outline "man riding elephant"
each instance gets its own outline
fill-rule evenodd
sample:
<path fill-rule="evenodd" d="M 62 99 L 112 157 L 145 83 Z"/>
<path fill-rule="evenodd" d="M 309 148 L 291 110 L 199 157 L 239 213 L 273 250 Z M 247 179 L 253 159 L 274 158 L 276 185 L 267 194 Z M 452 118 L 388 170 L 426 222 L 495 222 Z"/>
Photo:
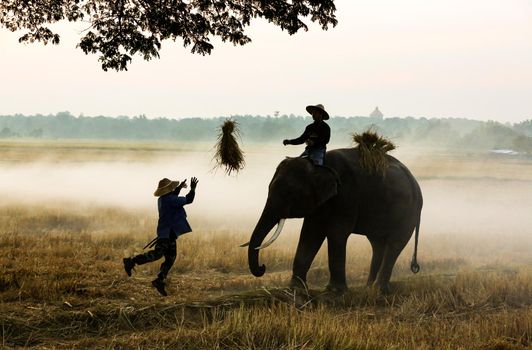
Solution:
<path fill-rule="evenodd" d="M 278 166 L 268 187 L 268 195 L 262 212 L 248 242 L 241 245 L 248 248 L 248 262 L 251 273 L 257 277 L 264 276 L 267 267 L 259 262 L 259 252 L 273 243 L 281 233 L 285 220 L 291 218 L 304 218 L 293 264 L 291 286 L 306 288 L 307 274 L 315 257 L 323 243 L 327 239 L 328 261 L 330 277 L 326 290 L 342 293 L 347 290 L 346 267 L 346 253 L 347 241 L 351 234 L 365 235 L 369 240 L 373 252 L 367 281 L 368 285 L 374 285 L 384 294 L 390 290 L 390 278 L 397 259 L 415 231 L 414 253 L 410 265 L 412 272 L 418 273 L 417 250 L 423 197 L 419 184 L 407 167 L 398 160 L 385 153 L 394 148 L 392 143 L 372 132 L 365 132 L 359 137 L 354 137 L 359 146 L 328 151 L 325 157 L 326 166 L 315 166 L 301 157 L 284 159 Z M 277 229 L 268 241 L 264 241 L 268 234 L 277 224 Z"/>
<path fill-rule="evenodd" d="M 287 139 L 283 140 L 283 145 L 299 145 L 305 143 L 307 145 L 304 151 L 301 155 L 301 157 L 306 157 L 313 161 L 314 164 L 323 165 L 323 161 L 326 151 L 326 146 L 330 139 L 330 127 L 324 120 L 329 120 L 329 115 L 321 104 L 317 105 L 311 105 L 306 107 L 306 110 L 312 115 L 314 122 L 306 127 L 304 133 L 299 137 L 295 139 Z"/>

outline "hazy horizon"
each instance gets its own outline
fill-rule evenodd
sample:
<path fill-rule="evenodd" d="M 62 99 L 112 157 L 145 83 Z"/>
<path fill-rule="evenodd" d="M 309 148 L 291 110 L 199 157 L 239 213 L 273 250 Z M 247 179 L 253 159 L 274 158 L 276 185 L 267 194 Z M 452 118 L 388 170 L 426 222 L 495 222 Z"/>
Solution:
<path fill-rule="evenodd" d="M 532 118 L 532 26 L 532 4 L 524 0 L 503 3 L 494 0 L 461 2 L 456 0 L 440 3 L 406 0 L 399 3 L 391 0 L 377 0 L 372 2 L 336 0 L 338 27 L 323 31 L 315 25 L 309 25 L 310 30 L 292 36 L 261 20 L 255 20 L 247 31 L 254 42 L 238 48 L 213 39 L 214 50 L 211 56 L 192 55 L 180 42 L 164 41 L 160 59 L 146 62 L 136 55 L 127 72 L 102 72 L 96 55 L 85 55 L 75 47 L 85 23 L 56 25 L 62 40 L 59 46 L 35 44 L 23 45 L 17 42 L 21 34 L 0 30 L 1 63 L 4 71 L 0 92 L 0 114 L 54 114 L 61 111 L 69 111 L 75 115 L 135 116 L 143 114 L 150 118 L 208 117 L 252 114 L 271 115 L 278 111 L 282 114 L 306 115 L 305 105 L 322 103 L 332 116 L 366 116 L 378 105 L 385 117 L 446 117 L 517 122 Z"/>
<path fill-rule="evenodd" d="M 57 114 L 69 112 L 73 117 L 80 117 L 97 118 L 99 117 L 112 118 L 116 119 L 125 117 L 132 118 L 143 116 L 151 120 L 163 118 L 174 120 L 191 119 L 199 118 L 204 119 L 229 118 L 234 117 L 244 117 L 248 116 L 255 117 L 263 117 L 280 118 L 285 116 L 292 117 L 297 117 L 308 118 L 309 122 L 312 122 L 312 115 L 303 113 L 297 114 L 293 113 L 287 114 L 281 114 L 277 116 L 273 115 L 273 113 L 263 115 L 256 113 L 222 115 L 190 116 L 152 116 L 141 113 L 128 115 L 122 114 L 111 115 L 101 114 L 87 114 L 82 111 L 77 114 L 67 110 L 60 110 L 54 113 L 47 113 L 37 112 L 29 114 L 17 113 L 4 114 L 0 113 L 0 116 L 21 115 L 25 117 L 38 115 L 48 117 L 55 117 Z M 411 115 L 399 116 L 393 116 L 384 116 L 383 119 L 391 119 L 395 118 L 404 119 L 410 118 L 419 119 L 465 119 L 473 121 L 486 122 L 492 121 L 502 123 L 518 124 L 532 119 L 532 117 L 513 121 L 503 121 L 491 119 L 445 116 L 446 117 L 424 116 L 415 116 Z M 330 118 L 366 118 L 371 119 L 371 117 L 366 115 L 331 115 Z"/>

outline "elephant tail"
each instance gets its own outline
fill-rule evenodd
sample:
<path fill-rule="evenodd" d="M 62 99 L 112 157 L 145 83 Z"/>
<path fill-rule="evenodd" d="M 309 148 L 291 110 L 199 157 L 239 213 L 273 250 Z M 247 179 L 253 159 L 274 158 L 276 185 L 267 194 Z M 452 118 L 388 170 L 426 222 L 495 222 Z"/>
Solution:
<path fill-rule="evenodd" d="M 420 223 L 420 218 L 419 216 L 415 229 L 415 245 L 411 263 L 411 270 L 413 273 L 417 273 L 420 271 L 420 267 L 418 263 L 417 262 L 417 254 L 418 242 Z"/>

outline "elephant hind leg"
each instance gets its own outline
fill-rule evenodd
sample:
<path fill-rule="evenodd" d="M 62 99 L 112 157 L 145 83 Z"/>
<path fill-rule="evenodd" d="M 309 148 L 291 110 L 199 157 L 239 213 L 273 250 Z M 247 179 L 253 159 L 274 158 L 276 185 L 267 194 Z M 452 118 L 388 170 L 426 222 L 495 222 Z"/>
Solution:
<path fill-rule="evenodd" d="M 376 284 L 382 293 L 387 293 L 389 289 L 389 283 L 394 266 L 398 257 L 402 251 L 405 246 L 407 242 L 391 241 L 393 242 L 387 242 L 384 251 L 383 259 L 379 270 L 377 276 L 376 280 Z"/>
<path fill-rule="evenodd" d="M 382 240 L 371 239 L 370 243 L 372 247 L 372 256 L 367 284 L 368 286 L 372 285 L 375 281 L 383 260 L 385 249 L 385 244 Z"/>

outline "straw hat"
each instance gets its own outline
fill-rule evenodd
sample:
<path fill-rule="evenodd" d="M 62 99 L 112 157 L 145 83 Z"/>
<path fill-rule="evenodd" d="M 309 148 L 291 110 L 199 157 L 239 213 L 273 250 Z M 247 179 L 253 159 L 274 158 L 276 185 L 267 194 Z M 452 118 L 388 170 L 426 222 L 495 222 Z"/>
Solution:
<path fill-rule="evenodd" d="M 154 193 L 154 196 L 159 197 L 172 192 L 173 191 L 179 186 L 180 182 L 178 181 L 174 181 L 170 180 L 167 178 L 163 178 L 163 179 L 159 181 L 158 187 Z"/>
<path fill-rule="evenodd" d="M 323 105 L 322 104 L 318 104 L 316 105 L 310 105 L 306 107 L 306 109 L 308 113 L 313 114 L 313 112 L 317 112 L 321 114 L 323 118 L 323 120 L 327 120 L 329 119 L 329 115 L 325 110 Z"/>

